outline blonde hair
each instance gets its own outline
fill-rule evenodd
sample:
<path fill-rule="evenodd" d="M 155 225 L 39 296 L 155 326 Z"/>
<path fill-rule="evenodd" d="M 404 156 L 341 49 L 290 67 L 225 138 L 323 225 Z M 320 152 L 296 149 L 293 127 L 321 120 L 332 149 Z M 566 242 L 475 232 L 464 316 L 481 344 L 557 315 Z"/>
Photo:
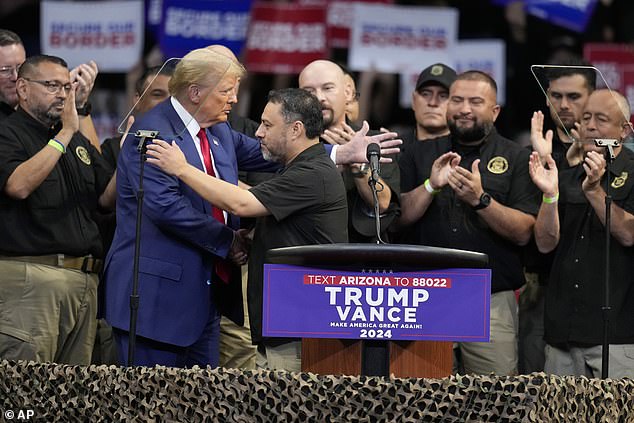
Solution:
<path fill-rule="evenodd" d="M 226 76 L 241 78 L 246 72 L 245 68 L 238 62 L 224 55 L 206 48 L 193 50 L 183 57 L 176 66 L 173 75 L 168 84 L 169 91 L 172 96 L 179 97 L 192 84 L 198 84 L 210 86 L 215 86 Z"/>

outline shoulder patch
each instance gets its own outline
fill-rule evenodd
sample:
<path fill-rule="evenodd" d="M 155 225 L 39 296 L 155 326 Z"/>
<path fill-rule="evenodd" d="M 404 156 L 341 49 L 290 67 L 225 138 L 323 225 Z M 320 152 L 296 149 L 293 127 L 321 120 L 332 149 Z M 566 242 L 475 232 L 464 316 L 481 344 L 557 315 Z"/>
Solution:
<path fill-rule="evenodd" d="M 87 165 L 91 165 L 91 159 L 87 149 L 86 148 L 82 146 L 78 146 L 75 150 L 75 152 L 79 159 Z"/>

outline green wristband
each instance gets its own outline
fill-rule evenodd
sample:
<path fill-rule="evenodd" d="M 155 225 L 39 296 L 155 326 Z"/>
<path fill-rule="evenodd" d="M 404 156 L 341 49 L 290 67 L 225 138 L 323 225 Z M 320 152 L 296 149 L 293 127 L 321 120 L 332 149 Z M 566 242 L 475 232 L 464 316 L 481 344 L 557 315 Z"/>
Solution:
<path fill-rule="evenodd" d="M 543 193 L 542 199 L 543 203 L 550 204 L 556 203 L 558 201 L 559 197 L 559 193 L 556 194 L 556 195 L 552 197 L 548 197 L 544 194 Z"/>
<path fill-rule="evenodd" d="M 48 141 L 48 145 L 54 148 L 60 152 L 60 153 L 65 154 L 66 152 L 66 148 L 63 143 L 54 138 L 53 138 Z"/>
<path fill-rule="evenodd" d="M 442 190 L 438 189 L 434 189 L 431 185 L 430 180 L 428 177 L 424 182 L 424 186 L 427 191 L 431 194 L 433 195 L 437 194 Z"/>

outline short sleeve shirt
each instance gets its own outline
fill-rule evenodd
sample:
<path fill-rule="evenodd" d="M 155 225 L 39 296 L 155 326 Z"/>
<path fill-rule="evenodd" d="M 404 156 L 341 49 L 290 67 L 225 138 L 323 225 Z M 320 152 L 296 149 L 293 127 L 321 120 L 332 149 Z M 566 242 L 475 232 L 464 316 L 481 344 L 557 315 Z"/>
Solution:
<path fill-rule="evenodd" d="M 341 176 L 321 144 L 316 144 L 303 151 L 286 167 L 276 176 L 250 189 L 251 193 L 264 205 L 271 214 L 258 219 L 249 264 L 248 297 L 253 342 L 258 342 L 261 338 L 262 310 L 263 267 L 268 249 L 292 246 L 337 243 L 344 243 L 348 241 L 347 230 L 347 210 L 346 195 Z"/>
<path fill-rule="evenodd" d="M 536 216 L 539 205 L 539 192 L 532 182 L 528 173 L 529 152 L 512 141 L 502 137 L 493 129 L 481 145 L 474 147 L 463 147 L 449 136 L 412 144 L 400 158 L 401 182 L 401 192 L 406 193 L 421 185 L 430 175 L 433 162 L 444 153 L 454 151 L 461 155 L 460 165 L 470 171 L 474 159 L 480 159 L 479 168 L 483 189 L 502 205 Z M 467 204 L 458 199 L 450 187 L 446 186 L 435 197 L 425 213 L 408 232 L 407 243 L 459 249 L 487 253 L 492 271 L 492 292 L 516 289 L 523 285 L 524 281 L 521 259 L 521 247 L 494 232 L 480 216 Z"/>
<path fill-rule="evenodd" d="M 112 174 L 106 162 L 88 140 L 78 132 L 73 136 L 66 150 L 45 180 L 25 200 L 17 200 L 5 195 L 4 189 L 8 179 L 18 166 L 40 152 L 57 132 L 59 128 L 47 128 L 23 110 L 19 109 L 6 119 L 0 129 L 0 231 L 0 254 L 11 255 L 41 255 L 61 253 L 76 256 L 91 254 L 99 257 L 103 255 L 101 240 L 97 226 L 90 214 L 98 207 L 98 198 L 105 189 Z"/>
<path fill-rule="evenodd" d="M 599 346 L 602 342 L 603 319 L 602 314 L 605 267 L 605 227 L 600 221 L 582 190 L 582 183 L 586 175 L 582 165 L 560 171 L 559 190 L 560 236 L 549 281 L 545 312 L 545 340 L 553 345 L 562 345 L 571 342 Z M 611 256 L 610 269 L 611 311 L 609 330 L 609 342 L 616 344 L 634 344 L 634 286 L 632 279 L 634 272 L 634 248 L 623 246 L 612 236 L 610 247 Z M 603 175 L 602 187 L 607 191 L 608 184 L 613 203 L 629 213 L 634 215 L 634 154 L 624 147 L 612 164 L 610 175 Z"/>

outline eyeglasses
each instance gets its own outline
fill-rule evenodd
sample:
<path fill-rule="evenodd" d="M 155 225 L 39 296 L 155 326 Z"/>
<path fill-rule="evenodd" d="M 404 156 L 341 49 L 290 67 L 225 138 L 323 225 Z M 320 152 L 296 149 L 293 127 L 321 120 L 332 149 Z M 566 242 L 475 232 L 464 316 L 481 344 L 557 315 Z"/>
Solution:
<path fill-rule="evenodd" d="M 38 80 L 34 80 L 27 78 L 22 78 L 28 81 L 37 83 L 46 87 L 47 91 L 54 94 L 59 92 L 62 88 L 67 95 L 73 87 L 70 83 L 64 84 L 58 81 L 52 81 L 44 80 L 46 81 Z"/>
<path fill-rule="evenodd" d="M 0 76 L 6 78 L 11 77 L 15 72 L 15 75 L 17 75 L 19 70 L 20 65 L 15 65 L 17 66 L 4 66 L 0 67 Z"/>

